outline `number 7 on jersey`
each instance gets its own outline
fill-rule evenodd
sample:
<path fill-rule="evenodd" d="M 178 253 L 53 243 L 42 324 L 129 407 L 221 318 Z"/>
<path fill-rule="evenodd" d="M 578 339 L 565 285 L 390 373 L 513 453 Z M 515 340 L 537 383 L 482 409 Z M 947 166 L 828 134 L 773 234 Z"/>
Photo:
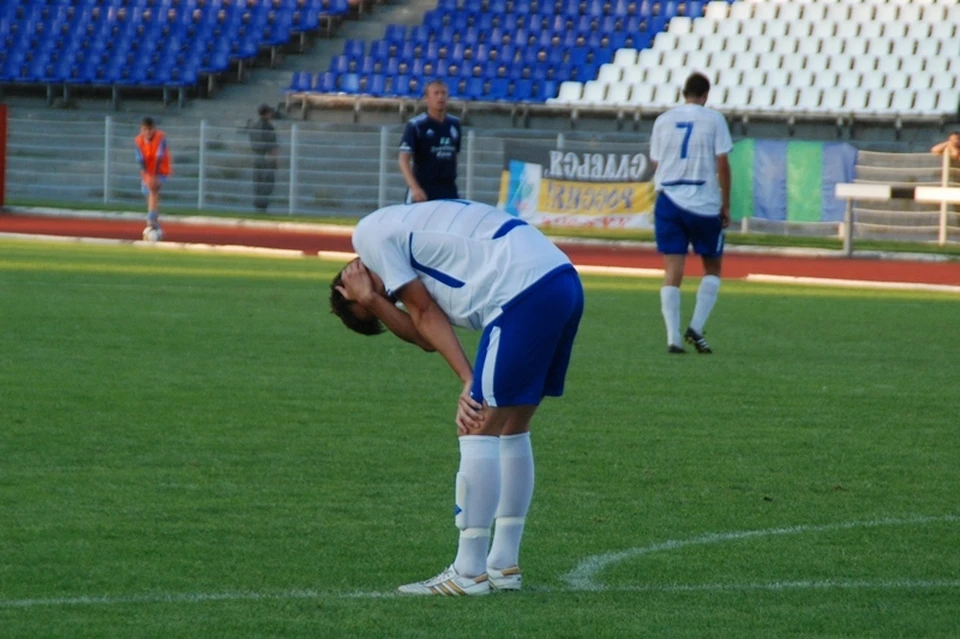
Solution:
<path fill-rule="evenodd" d="M 690 121 L 684 122 L 677 122 L 675 126 L 679 129 L 684 129 L 685 132 L 681 147 L 680 159 L 687 159 L 688 153 L 689 141 L 693 130 L 694 122 Z"/>

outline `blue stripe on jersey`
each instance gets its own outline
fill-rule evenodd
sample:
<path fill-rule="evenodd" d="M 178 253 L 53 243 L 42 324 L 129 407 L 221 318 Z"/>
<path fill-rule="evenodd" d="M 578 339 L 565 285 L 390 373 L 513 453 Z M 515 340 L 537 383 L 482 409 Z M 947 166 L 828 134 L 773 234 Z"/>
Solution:
<path fill-rule="evenodd" d="M 519 218 L 515 218 L 506 222 L 497 230 L 493 236 L 493 239 L 497 239 L 502 237 L 518 226 L 524 226 L 528 224 L 525 221 Z"/>
<path fill-rule="evenodd" d="M 661 183 L 661 186 L 667 187 L 672 186 L 690 185 L 695 186 L 702 186 L 707 182 L 704 180 L 691 180 L 682 179 L 666 182 Z"/>
<path fill-rule="evenodd" d="M 409 240 L 410 264 L 414 269 L 423 273 L 452 288 L 461 288 L 465 286 L 465 282 L 459 280 L 449 275 L 438 270 L 419 263 L 413 255 L 413 233 L 410 233 Z"/>

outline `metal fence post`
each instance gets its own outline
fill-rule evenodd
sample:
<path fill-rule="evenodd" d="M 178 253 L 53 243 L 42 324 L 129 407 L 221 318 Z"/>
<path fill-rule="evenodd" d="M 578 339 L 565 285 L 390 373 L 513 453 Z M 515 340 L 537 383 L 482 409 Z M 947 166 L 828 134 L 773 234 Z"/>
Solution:
<path fill-rule="evenodd" d="M 293 215 L 296 209 L 297 173 L 297 140 L 299 131 L 299 127 L 297 123 L 292 123 L 290 131 L 290 165 L 289 188 L 289 193 L 288 214 Z"/>
<path fill-rule="evenodd" d="M 205 119 L 200 122 L 200 138 L 198 176 L 198 187 L 197 206 L 198 210 L 203 210 L 205 206 L 205 184 L 206 162 L 206 148 L 207 122 Z"/>
<path fill-rule="evenodd" d="M 844 221 L 843 254 L 848 257 L 852 256 L 853 252 L 853 227 L 854 223 L 853 206 L 853 200 L 850 198 L 846 198 L 846 204 Z"/>
<path fill-rule="evenodd" d="M 938 245 L 943 246 L 947 243 L 948 202 L 944 199 L 940 204 L 939 228 L 938 239 Z M 945 150 L 942 155 L 942 174 L 941 187 L 950 187 L 950 177 L 951 159 L 949 153 Z"/>
<path fill-rule="evenodd" d="M 380 156 L 379 167 L 378 190 L 378 207 L 381 208 L 387 205 L 387 175 L 389 134 L 388 127 L 384 125 L 380 130 Z"/>
<path fill-rule="evenodd" d="M 472 128 L 468 133 L 467 140 L 467 165 L 466 188 L 466 197 L 469 201 L 473 199 L 474 189 L 475 157 L 475 132 Z"/>
<path fill-rule="evenodd" d="M 564 134 L 562 133 L 558 133 L 557 136 L 557 140 L 556 144 L 558 150 L 562 150 L 564 148 L 565 138 Z"/>
<path fill-rule="evenodd" d="M 113 116 L 106 116 L 105 121 L 104 156 L 103 194 L 103 203 L 108 204 L 110 200 L 110 174 L 112 147 L 113 123 Z"/>

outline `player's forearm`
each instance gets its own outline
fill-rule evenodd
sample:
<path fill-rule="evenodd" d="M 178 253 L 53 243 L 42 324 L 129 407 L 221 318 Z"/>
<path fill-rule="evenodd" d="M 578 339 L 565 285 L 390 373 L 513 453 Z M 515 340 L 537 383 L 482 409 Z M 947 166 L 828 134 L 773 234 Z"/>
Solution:
<path fill-rule="evenodd" d="M 434 347 L 418 332 L 411 317 L 399 309 L 387 299 L 379 295 L 374 295 L 372 299 L 364 303 L 365 307 L 372 313 L 396 336 L 429 352 L 435 351 Z"/>
<path fill-rule="evenodd" d="M 437 351 L 441 354 L 463 383 L 472 379 L 472 368 L 448 319 L 438 307 L 434 306 L 424 311 L 419 312 L 411 308 L 411 318 L 418 333 Z"/>
<path fill-rule="evenodd" d="M 398 163 L 400 170 L 405 182 L 410 189 L 419 188 L 419 185 L 414 175 L 410 162 L 410 155 L 406 153 L 401 153 Z"/>
<path fill-rule="evenodd" d="M 731 172 L 730 167 L 727 165 L 718 168 L 718 181 L 722 197 L 722 203 L 725 208 L 729 210 L 731 198 Z"/>
<path fill-rule="evenodd" d="M 947 147 L 947 143 L 943 142 L 935 145 L 931 149 L 931 153 L 936 154 L 942 154 Z"/>

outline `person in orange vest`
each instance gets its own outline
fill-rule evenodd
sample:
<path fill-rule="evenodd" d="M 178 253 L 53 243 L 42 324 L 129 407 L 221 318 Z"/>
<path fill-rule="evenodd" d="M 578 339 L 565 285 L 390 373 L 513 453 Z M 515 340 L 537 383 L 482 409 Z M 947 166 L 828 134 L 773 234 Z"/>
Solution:
<path fill-rule="evenodd" d="M 142 189 L 147 201 L 147 227 L 144 232 L 145 237 L 149 236 L 151 230 L 156 232 L 156 237 L 151 239 L 162 239 L 163 234 L 159 224 L 159 201 L 160 189 L 171 172 L 171 155 L 164 132 L 156 128 L 153 118 L 145 117 L 141 123 L 140 133 L 135 139 L 136 151 L 142 179 Z"/>

